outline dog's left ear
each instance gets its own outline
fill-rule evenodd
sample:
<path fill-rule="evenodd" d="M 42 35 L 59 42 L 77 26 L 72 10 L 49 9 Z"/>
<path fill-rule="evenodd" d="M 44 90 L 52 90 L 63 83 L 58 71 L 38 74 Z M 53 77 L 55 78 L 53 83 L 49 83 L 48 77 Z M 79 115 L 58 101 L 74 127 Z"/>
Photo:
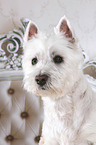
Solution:
<path fill-rule="evenodd" d="M 24 37 L 23 41 L 24 39 L 24 43 L 25 42 L 29 40 L 33 38 L 31 37 L 35 37 L 38 32 L 38 29 L 36 25 L 31 21 L 30 20 L 25 31 Z"/>
<path fill-rule="evenodd" d="M 61 18 L 57 26 L 56 27 L 55 32 L 58 33 L 56 32 L 60 32 L 67 38 L 69 38 L 69 41 L 74 42 L 75 42 L 75 39 L 74 34 L 71 27 L 69 22 L 65 16 Z"/>

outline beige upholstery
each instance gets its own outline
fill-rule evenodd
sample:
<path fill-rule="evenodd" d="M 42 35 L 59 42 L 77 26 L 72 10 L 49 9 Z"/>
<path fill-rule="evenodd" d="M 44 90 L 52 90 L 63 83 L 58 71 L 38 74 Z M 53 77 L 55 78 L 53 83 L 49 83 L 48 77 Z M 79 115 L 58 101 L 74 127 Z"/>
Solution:
<path fill-rule="evenodd" d="M 40 138 L 41 130 L 41 118 L 40 120 L 41 112 L 41 103 L 40 98 L 28 93 L 23 89 L 23 85 L 22 80 L 23 80 L 22 63 L 23 42 L 23 38 L 24 32 L 29 21 L 28 19 L 24 19 L 24 21 L 22 20 L 23 25 L 16 30 L 16 29 L 9 33 L 4 35 L 0 35 L 0 145 L 34 145 L 38 144 Z"/>
<path fill-rule="evenodd" d="M 39 98 L 33 95 L 26 92 L 22 87 L 22 81 L 1 81 L 0 84 L 0 145 L 35 145 L 38 143 L 40 136 L 39 138 L 40 132 L 40 102 Z"/>

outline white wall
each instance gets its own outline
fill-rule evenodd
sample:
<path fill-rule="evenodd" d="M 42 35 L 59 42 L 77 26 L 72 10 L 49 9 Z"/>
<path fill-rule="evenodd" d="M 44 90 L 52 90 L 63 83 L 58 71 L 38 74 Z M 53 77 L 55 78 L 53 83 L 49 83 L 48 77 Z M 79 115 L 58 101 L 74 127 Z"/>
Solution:
<path fill-rule="evenodd" d="M 70 22 L 71 23 L 77 37 L 82 48 L 85 49 L 90 58 L 96 57 L 96 0 L 0 0 L 0 34 L 7 33 L 8 33 L 8 31 L 18 27 L 20 24 L 20 20 L 22 17 L 26 17 L 36 22 L 40 29 L 45 30 L 49 32 L 51 32 L 53 28 L 58 22 L 61 17 L 65 14 L 68 18 Z"/>

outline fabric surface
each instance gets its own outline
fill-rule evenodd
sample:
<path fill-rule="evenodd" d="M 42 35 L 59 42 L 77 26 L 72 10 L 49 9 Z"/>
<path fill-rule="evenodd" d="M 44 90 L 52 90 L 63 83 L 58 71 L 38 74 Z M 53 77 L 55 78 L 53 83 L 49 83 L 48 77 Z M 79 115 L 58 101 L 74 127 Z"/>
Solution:
<path fill-rule="evenodd" d="M 40 128 L 41 123 L 40 116 L 41 116 L 40 111 L 40 98 L 26 92 L 22 87 L 22 81 L 1 81 L 0 84 L 0 145 L 35 145 L 38 143 L 40 136 L 40 132 L 41 132 Z"/>

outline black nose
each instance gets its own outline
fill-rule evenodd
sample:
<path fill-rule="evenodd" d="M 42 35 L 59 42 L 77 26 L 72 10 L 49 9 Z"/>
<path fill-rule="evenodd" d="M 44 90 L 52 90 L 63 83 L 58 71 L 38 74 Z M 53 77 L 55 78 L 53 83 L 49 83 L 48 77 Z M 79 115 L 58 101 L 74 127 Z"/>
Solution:
<path fill-rule="evenodd" d="M 40 75 L 36 76 L 35 80 L 38 85 L 43 86 L 45 85 L 48 79 L 48 76 L 44 74 L 42 75 Z"/>

